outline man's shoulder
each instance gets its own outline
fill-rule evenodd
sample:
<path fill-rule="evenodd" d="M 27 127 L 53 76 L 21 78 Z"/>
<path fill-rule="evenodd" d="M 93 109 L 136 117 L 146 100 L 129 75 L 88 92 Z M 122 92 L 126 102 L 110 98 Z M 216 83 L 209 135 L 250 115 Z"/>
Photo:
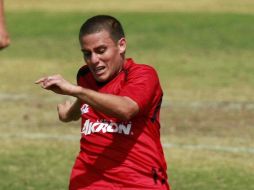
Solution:
<path fill-rule="evenodd" d="M 151 73 L 158 75 L 157 74 L 157 72 L 154 67 L 146 64 L 137 63 L 132 60 L 133 59 L 129 59 L 127 60 L 131 63 L 127 66 L 129 71 L 134 72 L 143 72 L 152 74 Z"/>
<path fill-rule="evenodd" d="M 82 66 L 79 70 L 78 70 L 76 78 L 77 78 L 77 82 L 81 77 L 84 77 L 90 73 L 90 71 L 87 65 Z"/>

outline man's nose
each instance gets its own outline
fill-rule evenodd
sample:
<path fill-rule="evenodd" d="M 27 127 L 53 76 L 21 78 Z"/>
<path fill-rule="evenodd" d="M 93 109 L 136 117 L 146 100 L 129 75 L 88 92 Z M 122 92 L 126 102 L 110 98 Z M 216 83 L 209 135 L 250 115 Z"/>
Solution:
<path fill-rule="evenodd" d="M 91 63 L 95 64 L 99 62 L 99 57 L 96 53 L 92 53 L 91 58 Z"/>

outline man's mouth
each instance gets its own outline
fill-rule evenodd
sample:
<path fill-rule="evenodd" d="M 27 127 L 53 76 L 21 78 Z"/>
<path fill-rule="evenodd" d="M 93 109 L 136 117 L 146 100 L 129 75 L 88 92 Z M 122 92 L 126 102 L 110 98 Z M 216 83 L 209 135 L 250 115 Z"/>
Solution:
<path fill-rule="evenodd" d="M 101 66 L 94 68 L 94 70 L 95 74 L 99 75 L 103 73 L 105 69 L 105 66 Z"/>

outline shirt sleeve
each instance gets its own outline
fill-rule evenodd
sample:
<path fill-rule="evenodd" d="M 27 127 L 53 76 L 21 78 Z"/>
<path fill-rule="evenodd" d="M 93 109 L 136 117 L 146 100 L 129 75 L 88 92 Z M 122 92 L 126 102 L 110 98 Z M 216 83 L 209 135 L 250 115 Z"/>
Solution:
<path fill-rule="evenodd" d="M 127 74 L 127 80 L 124 86 L 119 95 L 128 97 L 135 101 L 138 104 L 139 108 L 139 114 L 146 115 L 150 110 L 153 106 L 155 95 L 156 94 L 161 90 L 158 77 L 156 72 L 152 67 L 148 66 L 141 66 L 139 67 L 134 69 L 134 70 Z"/>

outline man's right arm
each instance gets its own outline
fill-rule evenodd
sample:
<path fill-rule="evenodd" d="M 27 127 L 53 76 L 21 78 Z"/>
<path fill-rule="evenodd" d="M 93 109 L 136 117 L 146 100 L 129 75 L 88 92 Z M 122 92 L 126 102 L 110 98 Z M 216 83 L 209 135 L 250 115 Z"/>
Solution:
<path fill-rule="evenodd" d="M 80 112 L 80 108 L 81 102 L 78 98 L 75 102 L 71 103 L 70 101 L 66 101 L 65 103 L 60 104 L 59 103 L 57 107 L 59 118 L 60 121 L 65 122 L 75 121 L 79 119 L 81 114 Z"/>

